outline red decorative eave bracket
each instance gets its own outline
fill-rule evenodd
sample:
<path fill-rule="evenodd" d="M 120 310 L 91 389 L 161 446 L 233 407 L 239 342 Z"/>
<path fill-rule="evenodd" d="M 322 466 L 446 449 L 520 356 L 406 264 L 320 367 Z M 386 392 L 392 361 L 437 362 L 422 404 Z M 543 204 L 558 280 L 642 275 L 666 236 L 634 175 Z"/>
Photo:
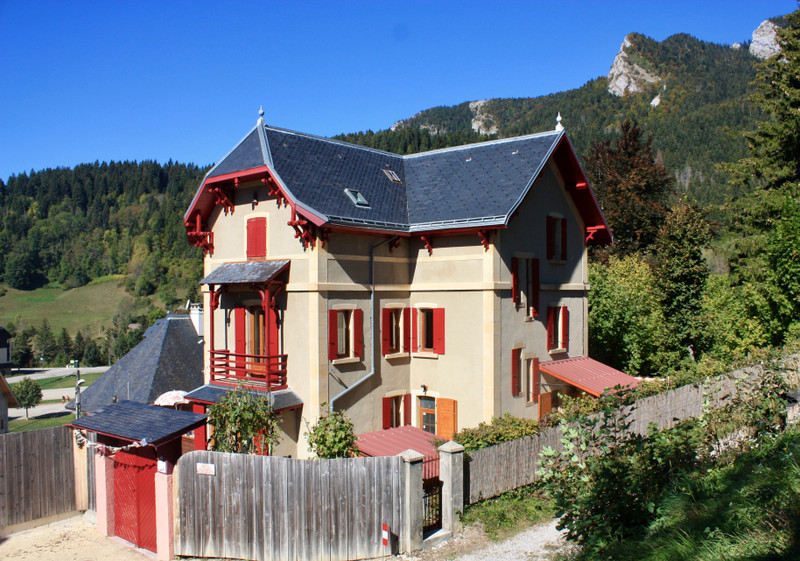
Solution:
<path fill-rule="evenodd" d="M 234 204 L 228 191 L 228 190 L 221 186 L 214 185 L 214 186 L 209 187 L 209 190 L 215 198 L 215 205 L 219 205 L 223 206 L 224 212 L 227 214 L 230 210 L 231 214 L 234 212 Z"/>
<path fill-rule="evenodd" d="M 400 237 L 396 237 L 390 241 L 389 246 L 389 252 L 392 253 L 399 246 L 401 242 L 401 238 Z"/>
<path fill-rule="evenodd" d="M 293 227 L 295 231 L 295 238 L 300 238 L 306 250 L 310 245 L 313 249 L 316 245 L 316 236 L 313 234 L 312 229 L 313 225 L 309 224 L 309 222 L 300 215 L 299 216 L 294 208 L 292 210 L 292 219 L 287 224 Z"/>
<path fill-rule="evenodd" d="M 585 189 L 588 187 L 588 183 L 585 181 L 579 181 L 575 183 L 575 188 L 579 190 Z"/>
<path fill-rule="evenodd" d="M 605 226 L 587 226 L 586 229 L 585 244 L 591 241 L 596 233 L 600 231 L 605 230 Z"/>
<path fill-rule="evenodd" d="M 490 245 L 489 236 L 489 232 L 486 230 L 479 230 L 478 235 L 481 239 L 481 243 L 482 243 L 485 249 L 485 251 L 488 251 Z"/>
<path fill-rule="evenodd" d="M 428 236 L 421 236 L 420 238 L 423 243 L 425 244 L 424 246 L 428 251 L 429 255 L 432 255 L 433 251 L 432 239 Z"/>
<path fill-rule="evenodd" d="M 278 207 L 288 204 L 286 199 L 283 193 L 279 187 L 271 176 L 267 176 L 266 178 L 262 178 L 261 181 L 267 186 L 268 190 L 268 196 L 275 197 Z"/>
<path fill-rule="evenodd" d="M 185 224 L 187 231 L 187 235 L 188 241 L 197 247 L 201 247 L 203 249 L 204 255 L 211 254 L 213 255 L 214 248 L 213 241 L 213 232 L 202 231 L 202 220 L 199 212 L 196 216 L 196 221 L 193 225 L 188 220 Z"/>

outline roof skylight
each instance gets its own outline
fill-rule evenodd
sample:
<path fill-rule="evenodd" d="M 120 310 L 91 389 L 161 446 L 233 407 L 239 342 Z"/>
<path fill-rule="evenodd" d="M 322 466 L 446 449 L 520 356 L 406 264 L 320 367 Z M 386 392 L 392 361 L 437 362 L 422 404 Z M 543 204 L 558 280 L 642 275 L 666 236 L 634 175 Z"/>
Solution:
<path fill-rule="evenodd" d="M 396 183 L 402 183 L 401 179 L 400 178 L 395 171 L 387 169 L 383 169 L 384 174 L 393 182 Z"/>
<path fill-rule="evenodd" d="M 370 208 L 369 203 L 359 191 L 353 189 L 345 188 L 344 191 L 355 205 L 362 208 Z"/>

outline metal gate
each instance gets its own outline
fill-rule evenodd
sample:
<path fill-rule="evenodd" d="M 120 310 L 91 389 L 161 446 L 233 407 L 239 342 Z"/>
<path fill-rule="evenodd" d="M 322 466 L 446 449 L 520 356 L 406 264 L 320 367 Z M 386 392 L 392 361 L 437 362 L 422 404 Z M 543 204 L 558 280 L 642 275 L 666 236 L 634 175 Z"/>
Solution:
<path fill-rule="evenodd" d="M 441 529 L 442 521 L 441 496 L 442 486 L 440 478 L 437 477 L 423 480 L 423 533 L 428 534 Z"/>
<path fill-rule="evenodd" d="M 114 522 L 115 526 L 114 534 L 142 548 L 156 552 L 155 478 L 157 463 L 153 449 L 149 447 L 133 451 L 119 451 L 114 456 L 114 501 L 115 509 Z"/>

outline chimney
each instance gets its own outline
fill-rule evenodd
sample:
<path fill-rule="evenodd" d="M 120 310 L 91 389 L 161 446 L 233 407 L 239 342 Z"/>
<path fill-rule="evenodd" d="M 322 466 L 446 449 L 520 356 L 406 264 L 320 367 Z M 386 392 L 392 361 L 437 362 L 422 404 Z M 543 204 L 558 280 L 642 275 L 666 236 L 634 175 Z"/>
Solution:
<path fill-rule="evenodd" d="M 190 303 L 189 308 L 189 312 L 190 318 L 195 328 L 198 335 L 202 337 L 203 335 L 203 310 L 202 303 Z"/>

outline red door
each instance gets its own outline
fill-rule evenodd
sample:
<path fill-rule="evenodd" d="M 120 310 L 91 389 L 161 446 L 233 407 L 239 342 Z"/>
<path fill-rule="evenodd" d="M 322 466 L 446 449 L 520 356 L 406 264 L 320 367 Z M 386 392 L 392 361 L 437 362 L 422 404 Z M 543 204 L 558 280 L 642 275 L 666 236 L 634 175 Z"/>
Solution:
<path fill-rule="evenodd" d="M 142 548 L 155 552 L 156 544 L 155 476 L 157 469 L 155 453 L 150 447 L 141 450 L 117 452 L 114 456 L 114 483 L 115 525 L 114 534 Z"/>
<path fill-rule="evenodd" d="M 234 352 L 236 355 L 235 363 L 237 376 L 242 376 L 246 374 L 247 337 L 247 313 L 245 307 L 238 307 L 234 309 L 234 331 L 235 341 Z"/>

